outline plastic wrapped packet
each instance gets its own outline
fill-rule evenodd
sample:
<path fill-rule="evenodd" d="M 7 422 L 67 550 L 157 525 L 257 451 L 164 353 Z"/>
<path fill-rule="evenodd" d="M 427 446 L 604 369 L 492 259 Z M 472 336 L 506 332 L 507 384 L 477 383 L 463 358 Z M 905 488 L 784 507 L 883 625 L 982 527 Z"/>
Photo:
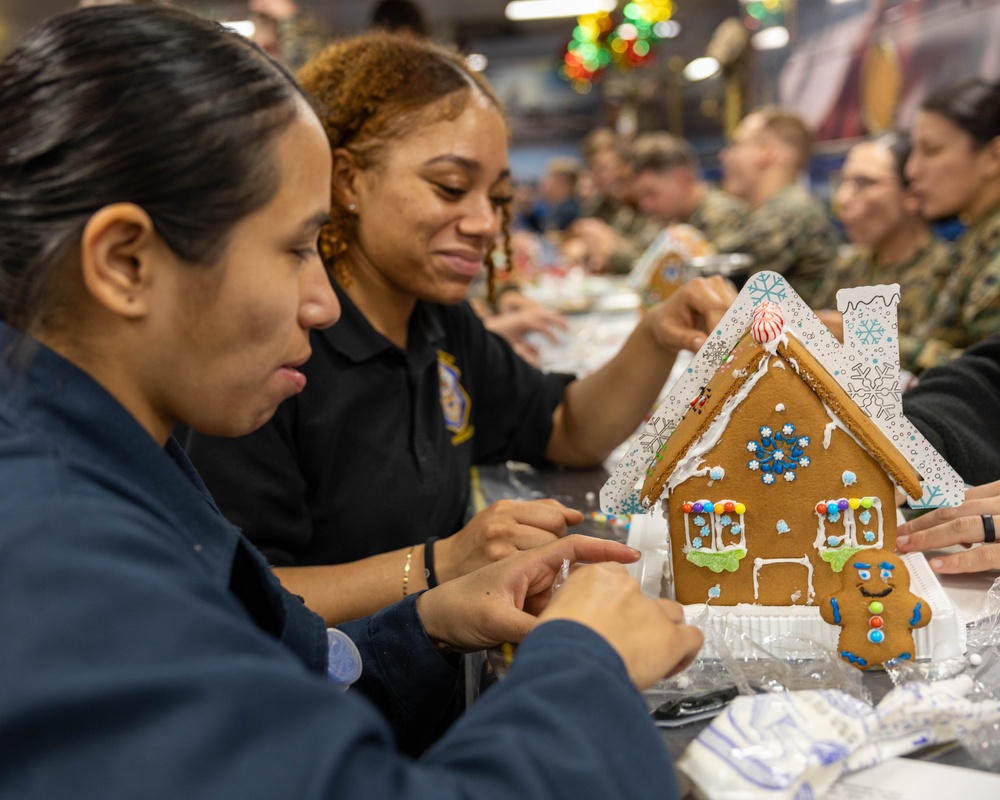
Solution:
<path fill-rule="evenodd" d="M 874 709 L 868 703 L 837 690 L 799 691 L 737 698 L 685 751 L 677 765 L 694 782 L 702 794 L 715 800 L 812 797 L 820 795 L 841 775 L 932 745 L 962 737 L 969 731 L 1000 722 L 1000 702 L 992 700 L 974 701 L 966 696 L 974 684 L 969 675 L 934 681 L 915 681 L 895 687 Z"/>
<path fill-rule="evenodd" d="M 702 630 L 706 640 L 697 659 L 682 673 L 670 679 L 660 681 L 644 693 L 651 708 L 688 695 L 716 692 L 735 685 L 741 695 L 811 689 L 835 689 L 864 701 L 870 701 L 870 694 L 863 685 L 861 673 L 848 665 L 832 651 L 810 639 L 792 634 L 770 635 L 758 643 L 740 627 L 726 622 L 724 618 L 710 616 L 707 609 L 689 622 Z"/>

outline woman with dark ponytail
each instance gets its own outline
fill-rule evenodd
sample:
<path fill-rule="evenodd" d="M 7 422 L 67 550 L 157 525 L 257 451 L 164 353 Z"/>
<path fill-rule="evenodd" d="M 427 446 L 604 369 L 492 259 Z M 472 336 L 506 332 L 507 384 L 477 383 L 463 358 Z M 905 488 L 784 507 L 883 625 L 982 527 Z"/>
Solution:
<path fill-rule="evenodd" d="M 956 85 L 943 87 L 930 94 L 918 110 L 912 126 L 912 152 L 906 163 L 906 175 L 911 181 L 911 193 L 919 200 L 921 214 L 930 220 L 958 216 L 967 227 L 956 243 L 956 251 L 948 279 L 933 302 L 933 313 L 911 332 L 924 345 L 911 355 L 917 370 L 951 361 L 967 347 L 1000 331 L 1000 82 L 974 79 Z"/>
<path fill-rule="evenodd" d="M 225 520 L 171 433 L 177 423 L 220 436 L 251 432 L 306 384 L 300 367 L 310 354 L 309 331 L 333 324 L 341 310 L 317 251 L 318 234 L 330 215 L 331 155 L 322 126 L 293 80 L 254 46 L 216 25 L 165 7 L 106 6 L 56 16 L 28 35 L 0 64 L 0 478 L 0 753 L 0 798 L 449 798 L 625 798 L 675 786 L 671 765 L 638 690 L 687 664 L 701 640 L 673 603 L 646 599 L 621 564 L 592 564 L 575 572 L 550 602 L 545 602 L 563 560 L 632 562 L 635 552 L 615 543 L 572 536 L 423 593 L 403 591 L 406 600 L 334 632 L 280 585 L 253 546 Z M 441 732 L 456 692 L 457 652 L 524 639 L 509 678 L 416 761 Z M 329 654 L 347 635 L 365 666 L 354 686 Z"/>

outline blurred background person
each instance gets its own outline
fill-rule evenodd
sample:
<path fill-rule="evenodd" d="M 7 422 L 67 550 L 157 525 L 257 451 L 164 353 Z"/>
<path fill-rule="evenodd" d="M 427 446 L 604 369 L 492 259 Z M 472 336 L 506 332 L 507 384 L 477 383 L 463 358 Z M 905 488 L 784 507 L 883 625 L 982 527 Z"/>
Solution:
<path fill-rule="evenodd" d="M 918 324 L 931 315 L 951 264 L 952 249 L 948 243 L 934 235 L 930 225 L 919 213 L 919 201 L 911 192 L 904 170 L 910 151 L 908 134 L 896 133 L 854 145 L 848 153 L 834 196 L 835 209 L 851 243 L 841 248 L 837 263 L 830 273 L 817 301 L 818 314 L 839 339 L 843 340 L 842 316 L 836 309 L 836 291 L 845 287 L 899 283 L 900 299 L 897 309 L 901 368 L 912 373 L 920 371 L 914 359 L 923 343 L 911 334 Z"/>
<path fill-rule="evenodd" d="M 562 242 L 563 234 L 579 216 L 580 208 L 575 192 L 579 169 L 579 164 L 575 158 L 560 156 L 549 159 L 545 171 L 538 184 L 533 205 L 520 219 L 519 226 L 537 233 L 551 236 L 554 241 Z"/>
<path fill-rule="evenodd" d="M 841 238 L 828 216 L 823 204 L 798 182 L 811 157 L 813 135 L 801 117 L 784 109 L 768 106 L 748 114 L 735 129 L 730 144 L 720 153 L 725 190 L 746 202 L 751 210 L 746 221 L 741 251 L 754 258 L 753 270 L 771 270 L 782 273 L 807 304 L 814 305 L 820 293 L 826 271 L 835 262 Z"/>
<path fill-rule="evenodd" d="M 967 227 L 956 242 L 955 258 L 949 277 L 935 300 L 933 313 L 912 331 L 919 341 L 910 360 L 920 370 L 953 359 L 968 346 L 1000 331 L 1000 82 L 974 79 L 931 92 L 916 113 L 911 132 L 913 148 L 905 169 L 922 215 L 931 220 L 958 215 Z"/>
<path fill-rule="evenodd" d="M 744 246 L 747 205 L 724 191 L 712 187 L 704 180 L 697 155 L 687 141 L 666 132 L 652 132 L 639 136 L 631 147 L 629 162 L 632 192 L 641 210 L 663 226 L 675 223 L 686 223 L 700 230 L 718 253 L 740 252 Z"/>
<path fill-rule="evenodd" d="M 252 19 L 260 30 L 255 30 L 254 39 L 264 49 L 294 72 L 326 46 L 331 38 L 331 33 L 319 21 L 299 7 L 295 0 L 248 0 L 248 9 Z"/>
<path fill-rule="evenodd" d="M 381 0 L 373 11 L 370 24 L 371 29 L 414 36 L 424 38 L 428 36 L 428 31 L 422 10 L 418 4 L 409 0 Z"/>
<path fill-rule="evenodd" d="M 580 216 L 570 227 L 561 251 L 568 262 L 581 264 L 590 272 L 627 273 L 635 260 L 654 239 L 661 226 L 637 209 L 629 192 L 627 155 L 627 146 L 611 128 L 598 128 L 587 135 L 582 146 L 586 173 L 592 184 L 594 194 L 585 202 L 581 202 Z"/>

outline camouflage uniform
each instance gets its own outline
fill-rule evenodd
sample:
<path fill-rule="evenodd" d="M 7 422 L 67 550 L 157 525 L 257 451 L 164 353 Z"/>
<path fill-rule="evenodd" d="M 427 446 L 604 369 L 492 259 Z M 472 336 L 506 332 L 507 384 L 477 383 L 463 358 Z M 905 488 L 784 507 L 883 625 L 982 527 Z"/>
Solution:
<path fill-rule="evenodd" d="M 330 33 L 314 18 L 302 11 L 292 16 L 276 22 L 277 48 L 281 62 L 294 73 L 312 58 L 322 52 L 332 40 Z"/>
<path fill-rule="evenodd" d="M 907 354 L 917 371 L 948 362 L 958 356 L 966 347 L 1000 331 L 1000 205 L 963 232 L 957 243 L 949 275 L 939 295 L 928 292 L 922 297 L 931 314 L 913 330 L 915 340 L 913 351 Z"/>
<path fill-rule="evenodd" d="M 579 216 L 597 218 L 606 223 L 624 240 L 624 244 L 615 250 L 610 256 L 606 272 L 617 274 L 629 273 L 636 258 L 644 252 L 659 232 L 662 226 L 652 219 L 629 205 L 609 197 L 603 197 L 583 210 Z"/>
<path fill-rule="evenodd" d="M 835 263 L 840 242 L 839 234 L 830 221 L 822 204 L 800 185 L 794 184 L 782 189 L 760 206 L 748 214 L 741 241 L 734 246 L 734 251 L 746 253 L 754 259 L 752 271 L 771 270 L 782 273 L 806 303 L 813 307 L 825 278 L 825 272 Z"/>
<path fill-rule="evenodd" d="M 748 212 L 746 205 L 741 201 L 725 192 L 717 189 L 709 189 L 687 222 L 702 232 L 718 253 L 728 253 L 741 252 L 744 245 L 744 228 Z"/>
<path fill-rule="evenodd" d="M 939 294 L 949 274 L 953 261 L 952 245 L 933 236 L 908 259 L 898 264 L 887 266 L 878 266 L 873 262 L 870 247 L 853 245 L 843 248 L 834 269 L 830 272 L 817 301 L 816 308 L 837 309 L 836 293 L 839 288 L 870 285 L 899 283 L 900 299 L 897 310 L 901 367 L 912 372 L 918 371 L 912 360 L 921 343 L 911 332 L 933 312 L 932 304 L 927 301 Z"/>

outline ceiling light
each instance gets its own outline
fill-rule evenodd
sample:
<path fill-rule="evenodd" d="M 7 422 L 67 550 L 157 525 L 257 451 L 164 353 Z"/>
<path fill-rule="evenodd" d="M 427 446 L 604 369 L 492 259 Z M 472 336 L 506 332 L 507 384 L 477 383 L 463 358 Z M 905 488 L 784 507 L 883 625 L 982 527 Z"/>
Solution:
<path fill-rule="evenodd" d="M 681 25 L 675 20 L 671 19 L 665 21 L 657 22 L 653 27 L 653 33 L 663 39 L 674 38 L 681 33 Z"/>
<path fill-rule="evenodd" d="M 608 13 L 614 10 L 617 4 L 616 0 L 513 0 L 507 4 L 505 11 L 506 18 L 515 21 L 571 17 L 575 17 L 603 12 Z"/>
<path fill-rule="evenodd" d="M 790 34 L 787 28 L 781 25 L 766 28 L 754 34 L 750 40 L 753 47 L 757 50 L 766 50 L 779 49 L 786 46 L 789 42 L 790 38 Z"/>
<path fill-rule="evenodd" d="M 717 59 L 710 57 L 701 57 L 693 60 L 684 68 L 683 75 L 690 81 L 694 82 L 703 80 L 713 76 L 720 71 L 721 65 Z"/>
<path fill-rule="evenodd" d="M 466 65 L 471 71 L 478 72 L 484 71 L 488 65 L 488 59 L 484 54 L 478 53 L 470 53 L 465 58 Z"/>
<path fill-rule="evenodd" d="M 255 31 L 255 23 L 250 20 L 242 20 L 240 21 L 226 21 L 219 23 L 224 27 L 248 39 L 254 35 Z"/>

